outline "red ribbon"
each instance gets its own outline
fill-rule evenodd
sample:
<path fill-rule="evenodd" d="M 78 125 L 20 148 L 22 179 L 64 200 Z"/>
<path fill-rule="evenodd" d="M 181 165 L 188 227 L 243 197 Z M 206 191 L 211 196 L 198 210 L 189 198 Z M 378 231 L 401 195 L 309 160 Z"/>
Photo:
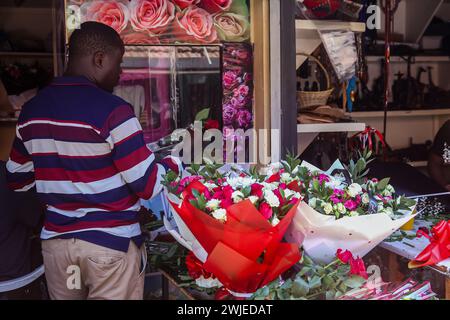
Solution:
<path fill-rule="evenodd" d="M 450 221 L 444 221 L 444 220 L 435 225 L 431 230 L 431 236 L 426 232 L 419 229 L 417 233 L 418 237 L 425 236 L 430 240 L 430 244 L 413 260 L 409 262 L 409 268 L 416 268 L 425 266 L 434 265 L 450 257 Z"/>
<path fill-rule="evenodd" d="M 372 150 L 373 143 L 372 142 L 372 134 L 375 134 L 378 138 L 384 147 L 386 146 L 384 138 L 381 132 L 380 131 L 369 126 L 366 126 L 365 130 L 361 132 L 354 135 L 353 137 L 359 136 L 360 139 L 363 144 L 364 144 L 363 139 L 366 138 L 367 138 L 368 143 L 369 147 L 369 150 Z"/>
<path fill-rule="evenodd" d="M 213 274 L 229 290 L 238 293 L 251 293 L 273 281 L 299 261 L 301 257 L 297 244 L 280 243 L 295 214 L 300 201 L 294 205 L 277 226 L 273 227 L 261 214 L 249 200 L 242 201 L 227 208 L 227 222 L 223 223 L 215 219 L 206 213 L 194 207 L 190 202 L 185 200 L 180 206 L 172 203 L 173 207 L 208 254 L 208 257 L 203 266 L 205 270 Z"/>

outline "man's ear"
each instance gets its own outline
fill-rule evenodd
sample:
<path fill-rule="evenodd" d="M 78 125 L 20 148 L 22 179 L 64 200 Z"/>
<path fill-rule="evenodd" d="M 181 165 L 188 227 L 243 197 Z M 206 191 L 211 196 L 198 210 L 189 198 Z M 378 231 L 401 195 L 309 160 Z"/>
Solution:
<path fill-rule="evenodd" d="M 104 64 L 105 56 L 105 52 L 102 51 L 98 51 L 94 53 L 94 65 L 98 68 L 103 68 Z"/>

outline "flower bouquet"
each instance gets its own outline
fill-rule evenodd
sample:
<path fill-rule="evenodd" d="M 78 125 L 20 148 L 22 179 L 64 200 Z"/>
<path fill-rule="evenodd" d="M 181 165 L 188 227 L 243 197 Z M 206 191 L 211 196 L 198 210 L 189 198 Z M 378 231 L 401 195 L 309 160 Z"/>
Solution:
<path fill-rule="evenodd" d="M 288 183 L 292 181 L 301 181 L 301 191 L 304 201 L 299 206 L 296 214 L 286 236 L 287 240 L 302 245 L 306 253 L 316 262 L 328 263 L 333 259 L 338 248 L 349 250 L 360 257 L 364 256 L 382 241 L 395 231 L 414 217 L 416 201 L 400 196 L 396 196 L 394 188 L 389 184 L 389 178 L 381 180 L 367 178 L 367 165 L 370 161 L 371 153 L 366 151 L 356 163 L 352 161 L 346 169 L 338 160 L 329 171 L 324 172 L 305 162 L 289 157 L 287 161 L 283 161 L 280 176 L 282 180 Z"/>
<path fill-rule="evenodd" d="M 213 275 L 210 282 L 219 283 L 236 297 L 248 297 L 258 289 L 268 284 L 300 260 L 300 253 L 297 244 L 284 243 L 281 241 L 293 218 L 300 200 L 300 194 L 295 189 L 295 182 L 290 186 L 274 179 L 265 179 L 256 174 L 236 173 L 232 171 L 222 174 L 219 166 L 213 165 L 200 166 L 192 165 L 182 178 L 171 171 L 167 174 L 163 183 L 166 187 L 165 194 L 168 214 L 164 219 L 167 230 L 199 260 L 207 273 Z"/>

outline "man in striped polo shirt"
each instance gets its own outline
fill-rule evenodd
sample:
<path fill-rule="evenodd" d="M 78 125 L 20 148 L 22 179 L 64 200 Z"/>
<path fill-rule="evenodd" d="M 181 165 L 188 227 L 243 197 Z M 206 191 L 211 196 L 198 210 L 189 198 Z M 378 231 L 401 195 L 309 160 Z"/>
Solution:
<path fill-rule="evenodd" d="M 119 36 L 111 27 L 95 22 L 86 22 L 72 34 L 69 43 L 69 60 L 66 75 L 56 79 L 23 107 L 17 126 L 16 136 L 7 166 L 9 186 L 17 192 L 35 189 L 42 203 L 46 205 L 45 223 L 41 234 L 46 277 L 51 299 L 142 299 L 144 282 L 143 263 L 145 252 L 138 217 L 141 199 L 150 199 L 161 191 L 161 179 L 168 168 L 179 170 L 181 164 L 173 158 L 167 158 L 157 163 L 155 157 L 145 144 L 142 129 L 130 105 L 112 93 L 119 80 L 124 49 L 123 43 Z"/>

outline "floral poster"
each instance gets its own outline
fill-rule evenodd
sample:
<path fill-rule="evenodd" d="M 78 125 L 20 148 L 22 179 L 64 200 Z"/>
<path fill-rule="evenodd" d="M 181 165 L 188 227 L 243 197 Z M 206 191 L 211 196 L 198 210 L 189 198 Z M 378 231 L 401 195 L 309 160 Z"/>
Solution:
<path fill-rule="evenodd" d="M 66 26 L 68 35 L 82 23 L 88 21 L 97 21 L 108 25 L 115 29 L 122 37 L 125 43 L 131 45 L 158 44 L 174 44 L 178 43 L 191 44 L 205 44 L 225 42 L 244 42 L 249 40 L 250 34 L 249 11 L 246 0 L 119 0 L 115 1 L 105 0 L 68 0 L 66 7 Z"/>
<path fill-rule="evenodd" d="M 250 45 L 242 43 L 238 44 L 233 44 L 229 43 L 224 46 L 223 57 L 223 120 L 225 135 L 227 131 L 232 132 L 236 129 L 250 129 L 253 125 L 252 107 L 253 103 L 253 84 L 252 69 L 253 61 L 252 49 Z"/>

